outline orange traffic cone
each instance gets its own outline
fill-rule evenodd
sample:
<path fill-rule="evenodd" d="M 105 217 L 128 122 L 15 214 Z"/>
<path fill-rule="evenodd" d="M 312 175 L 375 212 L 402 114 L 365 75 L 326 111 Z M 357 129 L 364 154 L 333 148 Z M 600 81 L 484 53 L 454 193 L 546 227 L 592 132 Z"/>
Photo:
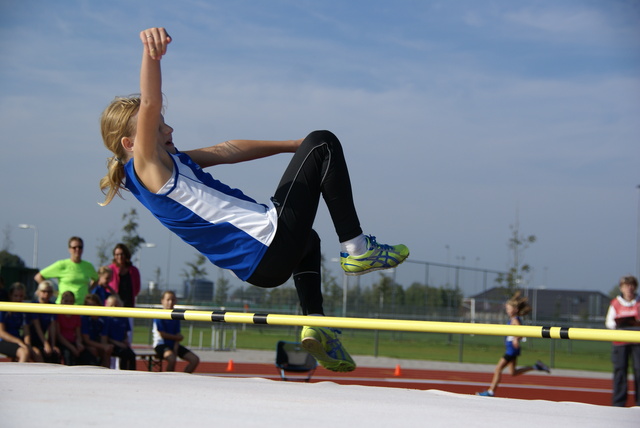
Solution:
<path fill-rule="evenodd" d="M 397 364 L 395 369 L 394 376 L 398 377 L 402 375 L 401 370 L 401 368 L 399 364 Z"/>
<path fill-rule="evenodd" d="M 234 364 L 233 360 L 229 360 L 226 370 L 227 372 L 231 372 L 234 371 Z"/>

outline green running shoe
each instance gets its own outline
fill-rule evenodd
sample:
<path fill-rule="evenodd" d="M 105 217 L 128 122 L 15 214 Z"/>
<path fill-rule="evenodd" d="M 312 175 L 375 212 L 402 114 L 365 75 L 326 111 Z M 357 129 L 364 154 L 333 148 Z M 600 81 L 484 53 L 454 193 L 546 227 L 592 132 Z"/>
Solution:
<path fill-rule="evenodd" d="M 320 365 L 329 370 L 337 372 L 348 372 L 352 371 L 356 368 L 356 364 L 342 345 L 338 338 L 339 330 L 331 328 L 304 326 L 301 333 L 301 341 L 302 347 L 314 357 Z"/>
<path fill-rule="evenodd" d="M 383 244 L 378 244 L 374 236 L 366 236 L 368 243 L 368 250 L 364 255 L 354 256 L 341 252 L 341 266 L 347 275 L 361 275 L 373 271 L 394 268 L 403 262 L 409 255 L 409 250 L 406 246 L 401 244 L 392 246 Z"/>

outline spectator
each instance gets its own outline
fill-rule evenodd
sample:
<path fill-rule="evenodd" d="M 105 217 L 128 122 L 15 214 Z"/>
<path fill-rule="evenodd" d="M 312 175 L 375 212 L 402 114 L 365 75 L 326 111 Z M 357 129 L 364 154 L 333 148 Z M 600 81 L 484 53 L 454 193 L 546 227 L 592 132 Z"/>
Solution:
<path fill-rule="evenodd" d="M 112 356 L 119 358 L 119 367 L 124 370 L 136 370 L 136 356 L 130 345 L 128 338 L 128 334 L 130 329 L 129 319 L 121 317 L 108 317 L 104 316 L 104 328 L 102 334 L 102 340 L 103 344 L 111 344 L 113 348 Z M 117 294 L 112 294 L 107 299 L 104 306 L 113 307 L 122 307 L 122 302 Z"/>
<path fill-rule="evenodd" d="M 113 351 L 113 345 L 108 343 L 103 343 L 102 336 L 104 329 L 105 321 L 103 317 L 97 316 L 81 316 L 81 331 L 84 345 L 89 352 L 93 357 L 88 363 L 95 364 L 109 368 L 111 356 Z M 93 294 L 88 294 L 85 298 L 84 305 L 89 306 L 103 306 L 103 303 L 97 295 Z"/>
<path fill-rule="evenodd" d="M 187 373 L 193 373 L 199 363 L 199 357 L 181 344 L 180 343 L 184 338 L 180 332 L 180 320 L 170 319 L 172 320 L 155 319 L 153 323 L 153 345 L 155 350 L 159 357 L 167 360 L 167 371 L 175 371 L 177 357 L 189 362 L 184 371 Z M 164 309 L 173 309 L 177 301 L 176 294 L 172 291 L 166 291 L 162 294 L 161 303 Z"/>
<path fill-rule="evenodd" d="M 114 273 L 109 284 L 114 291 L 121 299 L 124 307 L 135 307 L 135 302 L 141 288 L 140 271 L 131 263 L 131 253 L 128 247 L 122 243 L 118 243 L 113 250 L 113 259 L 109 267 Z M 129 318 L 130 329 L 129 340 L 132 344 L 133 340 L 134 321 L 133 318 Z"/>
<path fill-rule="evenodd" d="M 30 333 L 30 343 L 33 359 L 35 362 L 60 363 L 61 356 L 60 351 L 56 344 L 57 315 L 45 313 L 29 313 L 27 317 Z M 48 304 L 52 304 L 53 286 L 50 281 L 44 280 L 38 286 L 36 293 L 37 299 L 32 303 Z"/>
<path fill-rule="evenodd" d="M 128 247 L 122 243 L 118 243 L 113 250 L 113 258 L 112 262 L 108 267 L 112 270 L 113 275 L 109 283 L 110 286 L 118 295 L 122 301 L 123 307 L 135 307 L 135 300 L 140 291 L 141 285 L 139 270 L 131 263 L 131 253 Z"/>
<path fill-rule="evenodd" d="M 476 395 L 493 397 L 498 386 L 501 380 L 502 372 L 508 365 L 512 376 L 518 376 L 533 370 L 543 371 L 550 373 L 549 368 L 539 360 L 532 366 L 517 368 L 517 359 L 521 352 L 520 343 L 521 337 L 509 336 L 505 338 L 506 352 L 499 361 L 496 366 L 491 384 L 488 390 L 476 394 Z M 531 309 L 525 297 L 521 297 L 518 291 L 505 305 L 505 310 L 509 318 L 508 325 L 522 325 L 521 317 L 529 313 Z"/>
<path fill-rule="evenodd" d="M 70 255 L 69 259 L 60 260 L 43 269 L 35 275 L 35 279 L 38 284 L 46 279 L 54 278 L 58 279 L 58 295 L 56 303 L 61 303 L 61 296 L 66 291 L 72 291 L 75 297 L 76 303 L 84 301 L 84 297 L 88 294 L 89 287 L 93 281 L 98 279 L 94 266 L 89 262 L 82 260 L 83 246 L 83 239 L 74 236 L 69 239 L 68 243 L 68 247 Z"/>
<path fill-rule="evenodd" d="M 26 321 L 26 317 L 24 313 L 16 312 L 0 312 L 0 353 L 20 362 L 29 362 L 31 352 L 28 344 L 29 327 Z M 22 302 L 25 300 L 26 288 L 22 283 L 16 282 L 9 289 L 8 294 L 11 302 Z M 22 335 L 20 331 L 22 328 Z"/>
<path fill-rule="evenodd" d="M 61 314 L 57 316 L 57 342 L 59 346 L 64 364 L 70 366 L 80 364 L 87 360 L 86 351 L 85 347 L 82 341 L 81 328 L 81 317 L 77 315 Z M 75 297 L 72 291 L 65 291 L 61 296 L 61 305 L 75 305 Z"/>
<path fill-rule="evenodd" d="M 613 391 L 612 402 L 613 406 L 624 407 L 627 401 L 628 391 L 628 373 L 629 359 L 631 359 L 634 377 L 635 399 L 635 405 L 640 407 L 640 343 L 633 343 L 613 342 L 611 359 L 613 364 Z M 620 295 L 611 301 L 607 314 L 605 323 L 607 328 L 612 329 L 640 330 L 640 299 L 637 293 L 638 287 L 638 279 L 633 276 L 623 276 L 619 282 Z"/>

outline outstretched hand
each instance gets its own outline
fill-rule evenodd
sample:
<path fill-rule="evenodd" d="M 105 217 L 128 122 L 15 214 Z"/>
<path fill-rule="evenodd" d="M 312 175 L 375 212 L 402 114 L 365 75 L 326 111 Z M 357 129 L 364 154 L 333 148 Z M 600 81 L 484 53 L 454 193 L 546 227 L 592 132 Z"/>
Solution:
<path fill-rule="evenodd" d="M 159 60 L 166 54 L 168 44 L 171 43 L 172 39 L 168 34 L 165 29 L 161 27 L 157 28 L 153 27 L 145 30 L 140 33 L 140 38 L 145 48 L 145 52 L 147 52 L 152 59 Z"/>

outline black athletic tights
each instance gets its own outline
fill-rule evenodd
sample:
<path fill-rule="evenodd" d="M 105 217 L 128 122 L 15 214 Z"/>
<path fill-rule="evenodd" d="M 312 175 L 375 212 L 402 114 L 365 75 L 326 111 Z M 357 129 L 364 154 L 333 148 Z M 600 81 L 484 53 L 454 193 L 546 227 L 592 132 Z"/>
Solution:
<path fill-rule="evenodd" d="M 321 284 L 321 257 L 320 238 L 312 228 L 321 196 L 325 200 L 340 243 L 355 238 L 362 232 L 353 201 L 351 185 L 347 167 L 341 145 L 337 137 L 328 131 L 314 131 L 306 137 L 294 155 L 283 176 L 272 200 L 276 206 L 278 213 L 278 225 L 275 237 L 253 275 L 247 281 L 259 287 L 270 288 L 278 286 L 287 281 L 292 274 L 300 302 L 303 314 L 323 314 Z"/>

